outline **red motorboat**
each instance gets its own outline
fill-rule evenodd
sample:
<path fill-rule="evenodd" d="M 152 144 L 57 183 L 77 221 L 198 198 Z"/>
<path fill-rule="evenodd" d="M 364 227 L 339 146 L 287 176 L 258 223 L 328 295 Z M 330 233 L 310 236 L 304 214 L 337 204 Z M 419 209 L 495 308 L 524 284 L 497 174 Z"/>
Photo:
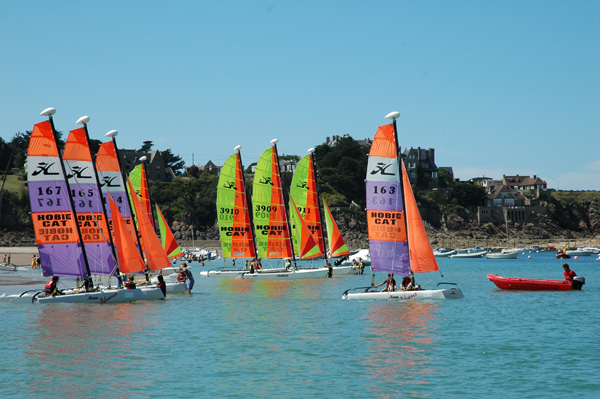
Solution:
<path fill-rule="evenodd" d="M 572 283 L 566 280 L 556 280 L 534 279 L 522 278 L 504 277 L 491 274 L 487 274 L 487 278 L 495 284 L 498 288 L 506 290 L 522 290 L 545 291 L 556 291 L 577 290 L 581 290 L 581 286 L 585 283 L 585 279 L 577 275 Z"/>
<path fill-rule="evenodd" d="M 562 251 L 556 254 L 556 258 L 561 259 L 570 259 L 571 257 L 571 256 Z"/>

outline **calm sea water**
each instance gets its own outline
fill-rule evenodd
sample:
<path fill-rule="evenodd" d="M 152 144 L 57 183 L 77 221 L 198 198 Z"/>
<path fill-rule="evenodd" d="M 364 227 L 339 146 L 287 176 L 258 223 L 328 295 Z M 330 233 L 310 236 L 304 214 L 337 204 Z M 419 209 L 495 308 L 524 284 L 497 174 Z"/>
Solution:
<path fill-rule="evenodd" d="M 562 279 L 562 261 L 555 259 L 553 253 L 530 253 L 517 260 L 439 259 L 444 279 L 438 274 L 417 276 L 417 281 L 430 288 L 440 281 L 459 282 L 466 298 L 458 300 L 408 302 L 341 300 L 341 293 L 348 288 L 370 285 L 371 275 L 287 282 L 205 279 L 198 277 L 199 266 L 195 263 L 196 283 L 193 295 L 174 295 L 163 301 L 108 305 L 17 305 L 0 303 L 0 357 L 0 398 L 50 397 L 117 397 L 122 398 L 167 397 L 219 397 L 236 398 L 263 397 L 496 398 L 600 397 L 600 343 L 598 301 L 600 297 L 600 262 L 594 256 L 569 261 L 573 269 L 588 280 L 582 292 L 502 292 L 486 279 L 487 272 L 507 276 Z M 377 274 L 376 282 L 383 281 L 383 274 Z"/>

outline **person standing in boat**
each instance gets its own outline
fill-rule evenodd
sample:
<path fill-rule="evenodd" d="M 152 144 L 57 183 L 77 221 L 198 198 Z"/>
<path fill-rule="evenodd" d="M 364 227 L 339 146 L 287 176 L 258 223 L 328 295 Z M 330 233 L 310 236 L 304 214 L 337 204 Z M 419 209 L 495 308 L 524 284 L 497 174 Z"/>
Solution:
<path fill-rule="evenodd" d="M 333 268 L 330 262 L 328 261 L 326 261 L 326 266 L 328 269 L 328 278 L 332 278 L 333 272 Z"/>
<path fill-rule="evenodd" d="M 364 267 L 365 267 L 361 257 L 358 262 L 359 268 L 359 274 L 364 274 Z"/>
<path fill-rule="evenodd" d="M 285 268 L 288 272 L 289 271 L 292 269 L 292 264 L 291 259 L 287 258 L 285 260 Z"/>
<path fill-rule="evenodd" d="M 572 283 L 575 276 L 576 278 L 577 274 L 572 270 L 570 270 L 569 265 L 565 263 L 564 265 L 563 263 L 564 274 L 565 280 L 566 280 Z"/>

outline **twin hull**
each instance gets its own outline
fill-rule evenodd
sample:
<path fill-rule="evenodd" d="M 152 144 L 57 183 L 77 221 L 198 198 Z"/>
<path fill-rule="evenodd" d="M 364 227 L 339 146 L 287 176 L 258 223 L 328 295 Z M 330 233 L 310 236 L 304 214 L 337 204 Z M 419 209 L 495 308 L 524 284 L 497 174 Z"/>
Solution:
<path fill-rule="evenodd" d="M 381 292 L 373 292 L 345 293 L 342 297 L 342 299 L 367 299 L 380 300 L 384 299 L 397 300 L 414 300 L 433 299 L 437 300 L 446 299 L 459 299 L 465 297 L 459 288 L 451 288 L 449 289 L 423 290 L 409 291 Z"/>

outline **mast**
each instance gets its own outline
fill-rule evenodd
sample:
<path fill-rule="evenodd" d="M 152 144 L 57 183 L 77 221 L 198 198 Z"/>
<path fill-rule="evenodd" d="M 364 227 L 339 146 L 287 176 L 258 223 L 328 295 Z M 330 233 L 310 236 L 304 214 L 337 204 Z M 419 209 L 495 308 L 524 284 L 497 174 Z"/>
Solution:
<path fill-rule="evenodd" d="M 316 148 L 311 148 L 306 152 L 308 152 L 313 170 L 313 173 L 315 181 L 315 189 L 319 214 L 321 235 L 323 243 L 323 259 L 326 260 L 327 258 L 327 252 L 325 246 L 325 233 L 323 227 L 323 222 L 324 218 L 322 216 L 321 212 L 322 208 L 320 199 L 319 194 L 317 178 L 317 170 L 316 165 L 313 154 Z M 330 252 L 331 256 L 331 243 L 329 241 Z"/>
<path fill-rule="evenodd" d="M 252 240 L 254 248 L 254 252 L 255 258 L 258 258 L 258 249 L 254 232 L 254 228 L 253 211 L 251 199 L 246 189 L 245 178 L 241 154 L 241 145 L 239 145 L 234 148 L 234 151 L 237 151 L 240 166 L 242 177 L 242 183 L 243 183 L 246 202 L 248 209 L 249 218 L 250 222 L 250 227 L 252 234 Z"/>
<path fill-rule="evenodd" d="M 103 213 L 106 223 L 108 228 L 108 221 L 109 221 L 105 203 L 104 202 L 101 189 L 98 178 L 98 174 L 96 166 L 95 157 L 92 160 L 92 165 L 96 183 L 97 188 L 101 199 L 100 201 L 102 208 Z M 111 250 L 114 261 L 115 259 L 117 279 L 121 282 L 120 271 L 118 267 L 118 260 L 112 236 L 109 228 L 108 235 Z M 83 116 L 76 121 L 76 124 L 82 124 L 86 137 L 87 142 L 90 143 L 90 139 L 87 124 L 89 121 L 89 116 Z"/>
<path fill-rule="evenodd" d="M 398 174 L 400 182 L 400 187 L 404 210 L 404 219 L 405 229 L 407 236 L 407 241 L 406 239 L 408 257 L 410 266 L 411 261 L 410 256 L 410 244 L 408 238 L 408 225 L 406 211 L 406 202 L 404 190 L 402 165 L 401 163 L 403 162 L 401 152 L 401 148 L 399 145 L 397 129 L 396 120 L 400 115 L 400 113 L 395 111 L 388 114 L 384 117 L 393 121 L 392 123 L 394 132 L 394 137 L 396 145 L 398 164 Z M 412 270 L 412 266 L 410 270 L 411 278 L 414 279 Z"/>
<path fill-rule="evenodd" d="M 59 149 L 58 156 L 60 165 L 66 184 L 69 195 L 68 194 L 71 207 L 75 220 L 75 224 L 84 260 L 87 275 L 86 279 L 93 285 L 93 282 L 90 269 L 86 251 L 81 232 L 78 218 L 75 206 L 73 199 L 71 195 L 71 188 L 68 179 L 66 178 L 67 174 L 65 169 L 61 151 Z M 54 139 L 58 147 L 58 134 L 55 128 L 52 115 L 57 111 L 53 108 L 47 108 L 39 115 L 44 116 L 48 116 L 51 127 L 53 134 Z"/>
<path fill-rule="evenodd" d="M 127 197 L 126 201 L 129 208 L 132 216 L 134 215 L 134 213 L 131 206 L 129 189 L 127 183 L 128 179 L 126 175 L 124 174 L 115 137 L 119 134 L 117 130 L 112 130 L 105 134 L 105 137 L 111 138 L 115 149 L 115 151 L 119 165 L 120 172 L 123 180 L 124 189 Z M 140 240 L 139 233 L 134 219 L 133 221 L 133 225 L 136 236 L 136 239 L 140 255 L 144 260 L 144 258 L 142 247 Z M 146 280 L 149 281 L 148 268 L 146 264 Z"/>
<path fill-rule="evenodd" d="M 294 267 L 297 268 L 293 240 L 292 233 L 290 224 L 290 220 L 289 203 L 287 208 L 285 205 L 285 201 L 283 202 L 284 209 L 286 213 L 287 223 L 287 228 L 291 247 L 292 259 L 294 263 Z M 278 155 L 277 146 L 278 139 L 274 139 L 270 141 L 273 145 L 274 150 L 277 161 L 277 169 L 281 182 L 281 172 Z"/>

